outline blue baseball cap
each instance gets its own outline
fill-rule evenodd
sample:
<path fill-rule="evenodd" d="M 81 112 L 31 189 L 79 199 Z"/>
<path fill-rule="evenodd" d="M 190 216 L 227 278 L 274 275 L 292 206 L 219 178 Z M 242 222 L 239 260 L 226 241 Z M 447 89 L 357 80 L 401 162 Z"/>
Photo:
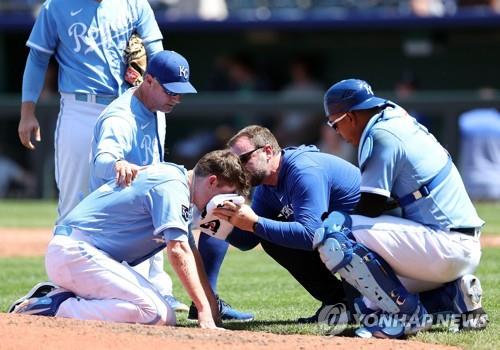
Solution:
<path fill-rule="evenodd" d="M 187 60 L 181 55 L 174 51 L 165 50 L 154 54 L 150 59 L 147 66 L 146 72 L 158 80 L 163 87 L 169 91 L 179 94 L 192 93 L 197 93 L 197 90 L 193 87 L 189 81 L 190 72 Z"/>
<path fill-rule="evenodd" d="M 388 100 L 374 96 L 371 86 L 365 81 L 358 79 L 347 79 L 336 83 L 328 89 L 324 96 L 324 108 L 326 116 L 345 113 L 355 110 L 360 110 L 383 106 L 388 102 Z"/>

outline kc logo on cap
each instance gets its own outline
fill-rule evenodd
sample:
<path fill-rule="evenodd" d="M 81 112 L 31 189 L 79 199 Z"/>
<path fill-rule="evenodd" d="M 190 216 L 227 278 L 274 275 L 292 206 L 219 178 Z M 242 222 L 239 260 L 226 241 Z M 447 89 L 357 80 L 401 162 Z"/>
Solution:
<path fill-rule="evenodd" d="M 179 66 L 179 76 L 180 76 L 187 80 L 189 79 L 189 68 L 185 66 Z"/>
<path fill-rule="evenodd" d="M 196 93 L 196 89 L 189 83 L 190 73 L 189 64 L 185 58 L 177 52 L 166 50 L 155 54 L 150 58 L 146 72 L 158 80 L 158 82 L 162 85 L 164 89 L 177 94 Z"/>

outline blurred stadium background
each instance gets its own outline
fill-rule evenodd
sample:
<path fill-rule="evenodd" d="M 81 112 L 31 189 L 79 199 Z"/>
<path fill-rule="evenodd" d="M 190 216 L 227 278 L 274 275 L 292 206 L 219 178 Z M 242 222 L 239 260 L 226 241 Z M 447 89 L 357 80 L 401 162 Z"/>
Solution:
<path fill-rule="evenodd" d="M 191 66 L 191 79 L 200 93 L 194 96 L 187 96 L 167 119 L 167 160 L 179 162 L 190 168 L 203 153 L 222 146 L 235 131 L 248 124 L 257 123 L 267 126 L 276 134 L 282 146 L 304 143 L 317 144 L 324 151 L 334 153 L 355 162 L 355 154 L 351 146 L 343 144 L 332 130 L 325 127 L 322 106 L 322 92 L 334 82 L 345 78 L 358 77 L 371 83 L 377 95 L 389 98 L 402 105 L 431 130 L 458 162 L 461 142 L 458 119 L 463 112 L 479 108 L 500 108 L 500 0 L 195 0 L 150 0 L 163 33 L 165 48 L 178 51 L 189 59 Z M 25 151 L 17 137 L 22 77 L 28 50 L 25 44 L 41 2 L 33 0 L 0 0 L 0 166 L 0 171 L 8 181 L 0 195 L 6 197 L 55 198 L 57 194 L 53 174 L 53 136 L 58 110 L 57 79 L 57 63 L 51 64 L 37 114 L 42 127 L 42 141 L 34 152 Z"/>

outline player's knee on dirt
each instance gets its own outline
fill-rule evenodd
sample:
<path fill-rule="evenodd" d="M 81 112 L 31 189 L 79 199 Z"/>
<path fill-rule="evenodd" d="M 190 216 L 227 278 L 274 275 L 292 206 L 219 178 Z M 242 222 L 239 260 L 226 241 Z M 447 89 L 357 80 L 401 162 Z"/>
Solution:
<path fill-rule="evenodd" d="M 142 321 L 138 322 L 144 324 L 157 325 L 162 325 L 175 326 L 176 320 L 175 311 L 165 302 L 161 302 L 155 303 L 152 299 L 151 302 L 146 302 L 136 305 Z"/>

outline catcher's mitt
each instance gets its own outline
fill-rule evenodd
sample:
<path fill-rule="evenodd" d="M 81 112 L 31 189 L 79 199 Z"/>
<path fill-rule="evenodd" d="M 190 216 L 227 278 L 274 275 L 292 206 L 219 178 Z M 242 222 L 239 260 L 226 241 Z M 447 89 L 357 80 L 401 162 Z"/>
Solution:
<path fill-rule="evenodd" d="M 141 38 L 137 34 L 133 34 L 130 39 L 124 52 L 127 63 L 127 69 L 125 75 L 125 80 L 133 86 L 139 85 L 143 80 L 143 75 L 146 69 L 147 65 L 147 58 L 146 51 Z"/>

